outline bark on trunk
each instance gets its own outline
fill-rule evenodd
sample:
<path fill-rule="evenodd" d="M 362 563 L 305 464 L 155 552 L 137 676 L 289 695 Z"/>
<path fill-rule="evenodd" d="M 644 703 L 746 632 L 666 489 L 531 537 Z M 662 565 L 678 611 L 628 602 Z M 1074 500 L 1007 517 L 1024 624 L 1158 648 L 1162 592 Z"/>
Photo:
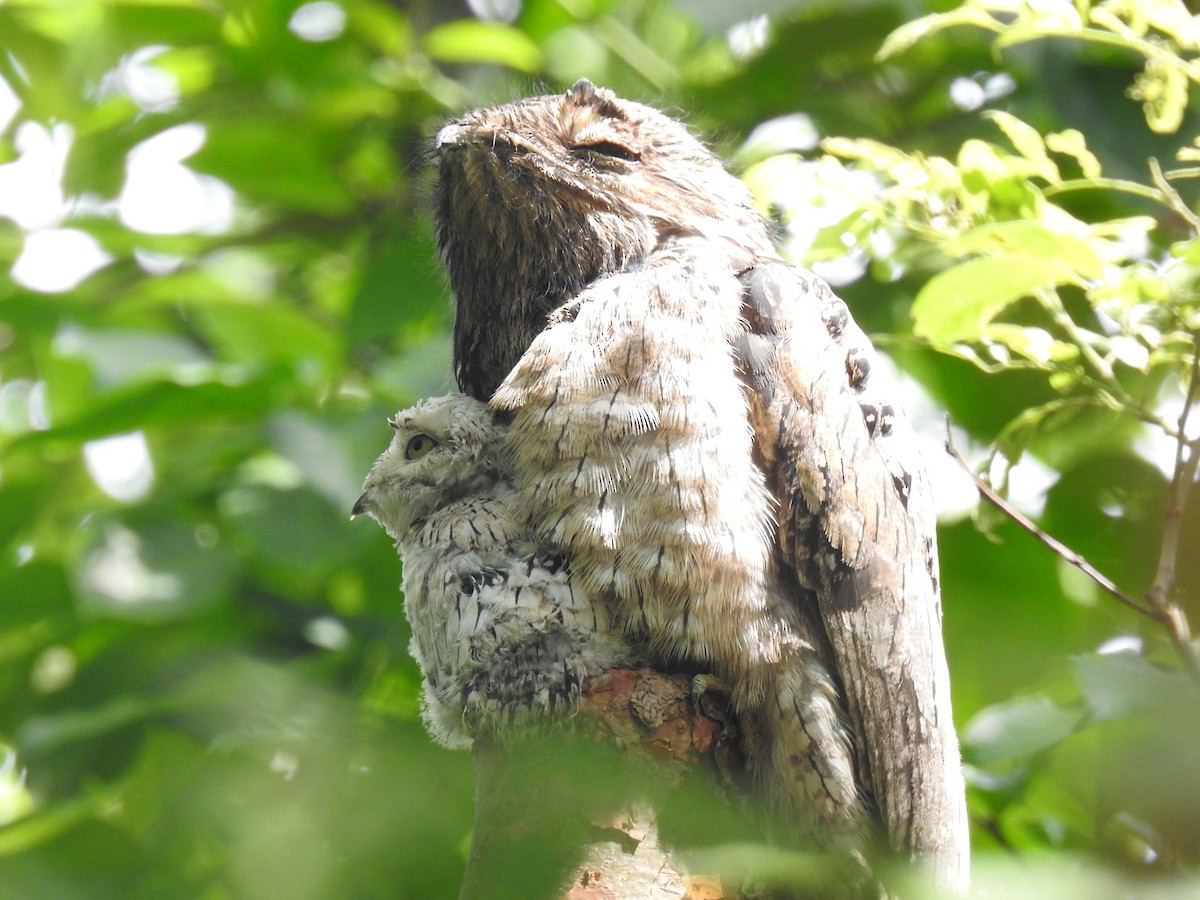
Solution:
<path fill-rule="evenodd" d="M 711 831 L 713 843 L 728 835 L 731 822 L 744 824 L 734 786 L 740 775 L 736 729 L 724 716 L 720 697 L 709 693 L 701 701 L 708 715 L 693 708 L 692 676 L 620 669 L 589 685 L 580 711 L 568 728 L 493 743 L 475 743 L 477 790 L 473 845 L 460 895 L 461 900 L 495 900 L 499 898 L 563 898 L 732 900 L 740 894 L 724 889 L 718 876 L 693 870 L 662 832 L 687 833 L 687 844 Z"/>

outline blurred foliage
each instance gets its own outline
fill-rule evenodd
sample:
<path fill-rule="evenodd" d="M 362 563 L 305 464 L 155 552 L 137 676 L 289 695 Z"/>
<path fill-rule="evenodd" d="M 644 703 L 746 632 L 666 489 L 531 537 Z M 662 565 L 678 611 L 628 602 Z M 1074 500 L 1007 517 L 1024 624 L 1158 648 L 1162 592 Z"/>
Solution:
<path fill-rule="evenodd" d="M 423 148 L 441 120 L 467 106 L 565 86 L 581 75 L 682 114 L 737 164 L 779 223 L 785 249 L 830 277 L 895 360 L 953 418 L 958 442 L 1050 530 L 1139 598 L 1153 583 L 1197 324 L 1196 116 L 1191 112 L 1200 26 L 1179 2 L 794 2 L 731 7 L 636 0 L 535 0 L 464 5 L 373 0 L 10 0 L 0 13 L 0 193 L 0 892 L 6 897 L 453 897 L 470 842 L 471 760 L 433 747 L 421 731 L 394 554 L 382 532 L 347 517 L 363 474 L 388 438 L 384 415 L 449 386 L 449 302 L 431 238 Z M 973 521 L 949 515 L 941 532 L 947 642 L 970 779 L 979 883 L 993 896 L 1108 896 L 1195 891 L 1200 829 L 1200 699 L 1157 624 L 1116 604 L 1008 520 L 980 509 Z M 1183 512 L 1178 598 L 1198 618 L 1200 519 L 1195 502 Z M 954 464 L 932 457 L 936 480 L 949 482 Z M 935 443 L 940 423 L 919 420 Z"/>

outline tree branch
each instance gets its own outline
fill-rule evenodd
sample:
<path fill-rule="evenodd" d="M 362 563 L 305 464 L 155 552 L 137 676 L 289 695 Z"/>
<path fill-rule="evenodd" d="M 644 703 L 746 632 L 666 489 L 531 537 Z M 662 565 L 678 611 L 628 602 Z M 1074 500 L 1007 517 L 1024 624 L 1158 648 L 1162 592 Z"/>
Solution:
<path fill-rule="evenodd" d="M 741 778 L 737 726 L 723 717 L 723 700 L 713 692 L 699 697 L 703 711 L 695 708 L 692 676 L 616 668 L 587 684 L 578 713 L 558 727 L 475 742 L 477 797 L 472 849 L 459 900 L 530 897 L 582 900 L 643 897 L 700 897 L 735 900 L 743 895 L 735 886 L 721 887 L 720 878 L 696 873 L 677 848 L 679 805 L 697 811 L 683 819 L 697 818 L 727 834 L 716 822 L 739 809 L 736 800 L 721 797 Z"/>
<path fill-rule="evenodd" d="M 1190 630 L 1184 610 L 1168 598 L 1174 587 L 1174 570 L 1184 500 L 1197 471 L 1197 463 L 1200 459 L 1195 442 L 1187 442 L 1183 430 L 1196 391 L 1198 362 L 1194 359 L 1187 400 L 1180 421 L 1180 444 L 1177 453 L 1176 476 L 1172 484 L 1172 495 L 1164 516 L 1166 520 L 1158 577 L 1147 595 L 1148 606 L 1121 589 L 1084 557 L 1043 530 L 1003 498 L 975 472 L 953 445 L 947 419 L 946 451 L 968 473 L 980 495 L 1061 558 L 1081 571 L 1100 587 L 1129 608 L 1164 627 L 1184 667 L 1193 678 L 1200 684 L 1200 660 L 1190 639 Z M 1185 444 L 1191 451 L 1185 454 Z"/>

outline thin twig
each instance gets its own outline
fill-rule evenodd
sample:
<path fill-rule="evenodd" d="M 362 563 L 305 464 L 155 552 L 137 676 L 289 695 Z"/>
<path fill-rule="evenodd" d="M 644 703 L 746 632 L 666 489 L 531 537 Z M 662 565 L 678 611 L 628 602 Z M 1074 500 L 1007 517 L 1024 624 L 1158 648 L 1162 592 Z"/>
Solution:
<path fill-rule="evenodd" d="M 1097 373 L 1105 392 L 1111 396 L 1113 389 L 1120 390 L 1120 386 L 1114 375 L 1112 365 L 1097 353 L 1063 305 L 1062 300 L 1056 290 L 1050 289 L 1037 291 L 1036 296 L 1047 309 L 1055 321 L 1067 334 L 1078 348 L 1084 360 L 1088 362 Z M 1116 400 L 1119 409 L 1124 407 L 1120 400 Z"/>
<path fill-rule="evenodd" d="M 1145 596 L 1166 628 L 1177 651 L 1196 677 L 1200 679 L 1200 658 L 1191 640 L 1190 626 L 1184 612 L 1174 599 L 1179 543 L 1188 495 L 1195 481 L 1200 460 L 1200 438 L 1189 440 L 1187 430 L 1189 417 L 1200 388 L 1200 347 L 1194 351 L 1183 407 L 1179 416 L 1174 467 L 1167 503 L 1163 515 L 1163 534 L 1155 580 Z"/>
<path fill-rule="evenodd" d="M 1003 498 L 980 477 L 961 455 L 952 442 L 949 432 L 949 423 L 947 419 L 947 433 L 945 448 L 948 454 L 957 461 L 972 479 L 978 492 L 1007 516 L 1044 544 L 1065 561 L 1076 567 L 1121 602 L 1137 612 L 1157 621 L 1159 617 L 1154 609 L 1141 603 L 1130 595 L 1121 590 L 1115 583 L 1092 565 L 1081 555 L 1071 549 L 1043 530 Z"/>
<path fill-rule="evenodd" d="M 1200 218 L 1190 208 L 1164 174 L 1157 158 L 1151 157 L 1149 163 L 1153 183 L 1163 194 L 1167 198 L 1169 207 L 1190 225 L 1193 229 L 1200 230 Z"/>
<path fill-rule="evenodd" d="M 1200 659 L 1191 643 L 1188 622 L 1181 608 L 1171 602 L 1165 602 L 1161 605 L 1148 595 L 1152 605 L 1145 605 L 1121 589 L 1080 554 L 1074 551 L 1043 530 L 1003 498 L 977 474 L 961 455 L 952 443 L 948 418 L 945 448 L 969 476 L 982 496 L 1062 559 L 1077 568 L 1103 589 L 1124 605 L 1164 627 L 1188 674 L 1200 684 Z M 1186 411 L 1194 397 L 1197 368 L 1200 364 L 1199 357 L 1193 360 L 1192 381 L 1189 387 L 1189 402 L 1180 421 L 1181 428 L 1186 425 Z M 1188 464 L 1189 474 L 1188 485 L 1196 473 L 1196 464 L 1200 457 L 1193 445 Z M 1174 555 L 1171 555 L 1171 574 L 1167 576 L 1173 585 Z M 1176 527 L 1175 541 L 1177 547 L 1178 535 Z M 1164 536 L 1164 556 L 1166 551 Z"/>

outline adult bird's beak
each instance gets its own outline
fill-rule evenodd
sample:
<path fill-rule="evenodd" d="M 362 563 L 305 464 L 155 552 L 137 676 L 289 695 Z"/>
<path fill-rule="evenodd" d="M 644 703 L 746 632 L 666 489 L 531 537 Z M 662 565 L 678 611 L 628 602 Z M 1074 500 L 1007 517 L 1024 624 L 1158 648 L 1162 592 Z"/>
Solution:
<path fill-rule="evenodd" d="M 451 146 L 461 143 L 465 135 L 469 135 L 470 127 L 461 123 L 453 123 L 443 127 L 437 134 L 434 140 L 434 146 L 435 150 L 441 150 L 447 146 Z"/>

